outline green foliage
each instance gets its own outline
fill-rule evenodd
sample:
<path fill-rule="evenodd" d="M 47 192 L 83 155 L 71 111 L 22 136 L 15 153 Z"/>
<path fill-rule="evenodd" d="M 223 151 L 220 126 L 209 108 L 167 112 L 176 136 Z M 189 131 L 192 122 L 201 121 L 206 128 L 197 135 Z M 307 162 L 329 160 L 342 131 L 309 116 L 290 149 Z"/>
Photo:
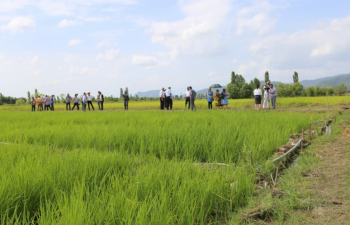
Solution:
<path fill-rule="evenodd" d="M 264 164 L 278 146 L 287 142 L 290 134 L 298 131 L 322 115 L 283 113 L 264 113 L 251 111 L 241 112 L 226 112 L 219 111 L 214 114 L 209 111 L 199 111 L 195 114 L 184 111 L 177 111 L 169 113 L 161 113 L 153 111 L 119 112 L 112 111 L 88 113 L 73 113 L 62 112 L 46 113 L 6 112 L 0 110 L 0 128 L 0 142 L 7 142 L 11 145 L 0 145 L 0 169 L 2 186 L 0 198 L 0 220 L 5 224 L 17 223 L 24 224 L 34 221 L 38 224 L 211 224 L 222 222 L 231 214 L 233 208 L 237 209 L 246 204 L 249 198 L 253 195 L 256 170 L 257 165 Z M 265 134 L 259 127 L 275 127 L 270 129 L 268 141 Z M 228 163 L 228 166 L 202 165 L 201 162 L 212 163 Z M 249 151 L 253 152 L 254 166 L 249 166 Z M 21 138 L 24 133 L 23 145 Z"/>
<path fill-rule="evenodd" d="M 293 96 L 301 96 L 303 92 L 303 85 L 299 83 L 294 83 L 293 86 Z"/>
<path fill-rule="evenodd" d="M 298 73 L 295 71 L 293 75 L 293 82 L 295 83 L 299 83 L 299 80 Z"/>
<path fill-rule="evenodd" d="M 226 89 L 228 93 L 229 91 L 229 97 L 232 99 L 236 99 L 240 98 L 240 91 L 239 87 L 236 84 L 230 83 L 228 85 L 227 83 Z"/>
<path fill-rule="evenodd" d="M 31 99 L 29 90 L 27 93 L 27 103 L 30 104 Z"/>
<path fill-rule="evenodd" d="M 269 73 L 267 70 L 265 73 L 265 83 L 270 82 Z"/>
<path fill-rule="evenodd" d="M 22 105 L 23 105 L 27 102 L 23 99 L 19 99 L 17 100 L 16 101 L 16 105 L 19 105 L 17 106 Z"/>
<path fill-rule="evenodd" d="M 4 104 L 3 103 L 3 98 L 2 100 L 3 97 L 1 92 L 0 94 L 0 105 Z"/>
<path fill-rule="evenodd" d="M 122 99 L 123 97 L 123 90 L 124 89 L 120 88 L 120 97 L 118 98 Z"/>
<path fill-rule="evenodd" d="M 241 89 L 241 93 L 240 97 L 243 98 L 249 98 L 253 97 L 253 92 L 254 88 L 250 85 L 246 83 L 245 83 Z"/>
<path fill-rule="evenodd" d="M 211 88 L 221 88 L 223 87 L 219 84 L 214 84 L 209 87 Z M 231 76 L 231 81 L 232 79 L 232 74 Z M 234 73 L 233 71 L 232 73 Z"/>
<path fill-rule="evenodd" d="M 38 96 L 38 92 L 36 88 L 35 91 L 35 100 Z"/>

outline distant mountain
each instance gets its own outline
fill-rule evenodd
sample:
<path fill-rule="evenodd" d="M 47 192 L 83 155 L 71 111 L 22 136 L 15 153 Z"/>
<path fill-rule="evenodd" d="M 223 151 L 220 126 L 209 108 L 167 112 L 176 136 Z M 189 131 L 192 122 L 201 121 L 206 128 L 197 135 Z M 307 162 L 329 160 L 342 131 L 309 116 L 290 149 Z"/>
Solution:
<path fill-rule="evenodd" d="M 149 90 L 151 91 L 142 92 L 138 92 L 134 95 L 138 95 L 138 97 L 159 97 L 159 94 L 160 90 Z"/>
<path fill-rule="evenodd" d="M 313 80 L 304 80 L 300 81 L 304 88 L 317 85 L 321 87 L 325 87 L 329 86 L 331 87 L 337 84 L 339 85 L 343 83 L 348 87 L 348 90 L 350 90 L 350 74 L 340 74 L 340 75 L 329 77 L 320 78 Z M 159 91 L 161 90 L 150 90 L 152 91 L 141 92 L 135 93 L 140 97 L 159 97 Z M 208 89 L 207 88 L 199 90 L 196 90 L 197 94 L 206 94 Z M 226 88 L 226 86 L 222 86 L 222 88 L 213 88 L 212 89 L 213 93 L 217 89 L 221 92 L 223 88 Z M 273 81 L 271 82 L 276 88 L 280 82 L 281 83 L 280 81 L 279 81 Z M 215 84 L 211 86 L 219 87 L 220 85 L 219 84 Z M 261 86 L 262 86 L 266 83 L 263 81 L 259 81 L 261 82 Z"/>

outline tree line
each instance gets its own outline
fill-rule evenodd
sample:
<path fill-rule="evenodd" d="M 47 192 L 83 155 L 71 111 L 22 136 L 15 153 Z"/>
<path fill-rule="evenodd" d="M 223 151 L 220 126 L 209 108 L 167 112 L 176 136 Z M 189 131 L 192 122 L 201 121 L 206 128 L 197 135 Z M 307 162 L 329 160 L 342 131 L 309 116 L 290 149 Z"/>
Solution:
<path fill-rule="evenodd" d="M 293 84 L 283 83 L 278 83 L 273 85 L 277 90 L 277 95 L 280 97 L 291 97 L 306 96 L 310 97 L 315 96 L 337 95 L 339 96 L 347 94 L 347 87 L 345 84 L 335 85 L 332 87 L 324 87 L 314 86 L 308 87 L 304 89 L 303 85 L 299 81 L 299 76 L 298 72 L 294 72 L 293 77 Z M 231 76 L 231 82 L 227 86 L 227 91 L 229 92 L 230 98 L 234 99 L 253 98 L 253 92 L 257 85 L 261 85 L 261 89 L 263 92 L 263 86 L 258 78 L 254 78 L 248 84 L 243 76 L 232 71 Z M 264 82 L 271 82 L 270 79 L 269 72 L 266 70 Z"/>

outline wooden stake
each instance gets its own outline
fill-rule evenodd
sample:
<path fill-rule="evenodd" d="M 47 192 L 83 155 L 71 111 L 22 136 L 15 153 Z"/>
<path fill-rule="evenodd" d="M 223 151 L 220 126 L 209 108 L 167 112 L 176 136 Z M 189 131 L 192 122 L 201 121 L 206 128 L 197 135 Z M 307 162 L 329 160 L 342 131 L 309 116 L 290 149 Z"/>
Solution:
<path fill-rule="evenodd" d="M 326 92 L 327 96 L 327 110 L 329 113 L 329 106 L 328 95 L 328 91 Z"/>
<path fill-rule="evenodd" d="M 250 161 L 252 167 L 253 165 L 253 160 L 252 155 L 252 151 L 250 151 Z"/>
<path fill-rule="evenodd" d="M 23 145 L 24 138 L 24 134 L 22 134 L 22 143 Z"/>
<path fill-rule="evenodd" d="M 311 134 L 312 136 L 311 128 L 311 124 L 310 122 L 309 129 L 309 141 L 313 141 L 312 140 Z"/>
<path fill-rule="evenodd" d="M 302 128 L 302 135 L 301 148 L 301 152 L 303 150 L 303 146 L 304 136 L 304 128 Z"/>
<path fill-rule="evenodd" d="M 109 151 L 111 151 L 111 142 L 109 142 Z"/>

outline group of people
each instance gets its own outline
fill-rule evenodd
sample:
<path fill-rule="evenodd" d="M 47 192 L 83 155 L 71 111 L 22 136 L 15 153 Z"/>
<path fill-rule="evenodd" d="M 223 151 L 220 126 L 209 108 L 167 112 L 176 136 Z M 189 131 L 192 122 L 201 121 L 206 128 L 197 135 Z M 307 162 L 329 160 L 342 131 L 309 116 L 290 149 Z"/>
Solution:
<path fill-rule="evenodd" d="M 173 102 L 173 97 L 174 97 L 171 90 L 171 87 L 169 87 L 165 90 L 164 86 L 160 91 L 159 95 L 160 99 L 160 109 L 163 110 L 172 110 Z M 195 101 L 197 94 L 195 90 L 190 86 L 188 86 L 187 89 L 185 99 L 185 106 L 186 108 L 188 103 L 188 109 L 195 110 L 196 110 Z"/>
<path fill-rule="evenodd" d="M 212 104 L 214 100 L 217 108 L 217 110 L 221 108 L 221 106 L 223 110 L 224 109 L 226 108 L 227 111 L 228 103 L 229 105 L 228 100 L 229 93 L 228 93 L 225 88 L 220 94 L 220 91 L 217 89 L 215 93 L 215 95 L 212 91 L 211 88 L 209 88 L 207 94 L 208 109 L 212 109 Z"/>
<path fill-rule="evenodd" d="M 270 101 L 271 99 L 272 108 L 274 109 L 276 108 L 276 104 L 277 92 L 275 87 L 270 82 L 266 82 L 266 84 L 263 89 L 264 89 L 264 96 L 263 105 L 263 109 L 269 109 L 270 107 Z M 255 102 L 255 108 L 256 110 L 260 110 L 261 108 L 262 96 L 262 92 L 260 88 L 260 85 L 257 85 L 256 89 L 254 90 Z"/>
<path fill-rule="evenodd" d="M 80 104 L 79 101 L 78 94 L 77 94 L 72 98 L 69 93 L 65 98 L 66 108 L 66 110 L 72 111 L 76 108 L 75 107 L 79 110 L 79 106 L 82 105 L 82 110 L 86 112 L 86 105 L 88 105 L 88 109 L 90 110 L 90 104 L 93 111 L 94 107 L 92 101 L 92 96 L 89 91 L 87 94 L 84 92 L 80 99 Z M 43 110 L 47 111 L 49 110 L 54 111 L 54 105 L 55 95 L 52 95 L 50 98 L 47 94 L 44 99 L 40 97 L 42 96 L 38 96 L 36 100 L 33 96 L 31 100 L 32 111 L 36 111 L 36 104 L 37 106 L 37 110 L 39 111 L 43 111 Z M 99 110 L 103 110 L 104 96 L 99 90 L 98 93 L 97 98 Z M 72 108 L 71 107 L 71 103 L 73 103 L 74 104 Z"/>

